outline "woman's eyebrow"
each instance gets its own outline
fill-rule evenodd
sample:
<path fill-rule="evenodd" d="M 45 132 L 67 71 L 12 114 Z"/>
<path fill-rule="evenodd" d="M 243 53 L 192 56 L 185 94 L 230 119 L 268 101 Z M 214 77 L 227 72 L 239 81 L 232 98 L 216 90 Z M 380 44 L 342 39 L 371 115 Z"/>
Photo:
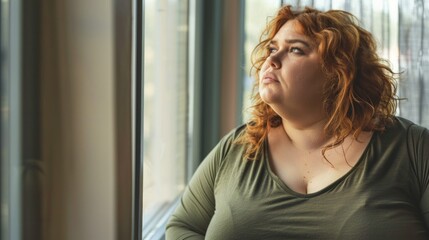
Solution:
<path fill-rule="evenodd" d="M 300 39 L 285 39 L 285 42 L 289 44 L 298 43 L 300 43 L 304 45 L 309 48 L 312 48 L 311 44 L 304 40 Z M 274 45 L 278 45 L 278 41 L 276 40 L 272 40 L 268 43 L 271 45 L 271 44 Z"/>
<path fill-rule="evenodd" d="M 275 40 L 270 40 L 268 45 L 276 45 L 277 47 L 278 43 L 276 40 Z"/>
<path fill-rule="evenodd" d="M 311 46 L 307 41 L 300 39 L 287 39 L 284 41 L 290 44 L 295 43 L 300 43 L 304 45 L 309 48 L 311 48 Z"/>

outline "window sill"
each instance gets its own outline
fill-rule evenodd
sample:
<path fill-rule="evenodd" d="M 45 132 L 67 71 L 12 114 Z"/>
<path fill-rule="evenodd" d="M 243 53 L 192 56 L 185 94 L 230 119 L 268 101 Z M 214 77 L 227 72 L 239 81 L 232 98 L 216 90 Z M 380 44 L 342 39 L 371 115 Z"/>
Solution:
<path fill-rule="evenodd" d="M 167 203 L 160 209 L 158 214 L 151 219 L 150 222 L 143 226 L 143 235 L 142 239 L 145 240 L 160 240 L 164 239 L 166 225 L 170 217 L 176 208 L 180 201 L 181 195 L 180 193 L 180 196 L 173 201 L 174 202 Z"/>

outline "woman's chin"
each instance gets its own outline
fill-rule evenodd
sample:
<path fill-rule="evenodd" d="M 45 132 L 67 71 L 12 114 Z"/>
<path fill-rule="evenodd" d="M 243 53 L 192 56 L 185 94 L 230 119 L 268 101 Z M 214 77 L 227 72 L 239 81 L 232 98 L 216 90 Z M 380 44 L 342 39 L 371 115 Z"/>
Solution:
<path fill-rule="evenodd" d="M 261 98 L 264 102 L 268 104 L 272 104 L 280 101 L 280 94 L 275 91 L 274 91 L 271 89 L 260 89 L 259 92 Z"/>

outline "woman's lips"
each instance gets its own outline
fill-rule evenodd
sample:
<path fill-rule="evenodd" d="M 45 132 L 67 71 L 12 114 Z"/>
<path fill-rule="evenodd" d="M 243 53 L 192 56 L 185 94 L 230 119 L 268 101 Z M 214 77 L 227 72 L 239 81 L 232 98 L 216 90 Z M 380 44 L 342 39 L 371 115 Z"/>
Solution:
<path fill-rule="evenodd" d="M 266 84 L 271 83 L 279 83 L 279 82 L 274 74 L 270 73 L 266 73 L 263 75 L 262 82 L 262 83 Z"/>

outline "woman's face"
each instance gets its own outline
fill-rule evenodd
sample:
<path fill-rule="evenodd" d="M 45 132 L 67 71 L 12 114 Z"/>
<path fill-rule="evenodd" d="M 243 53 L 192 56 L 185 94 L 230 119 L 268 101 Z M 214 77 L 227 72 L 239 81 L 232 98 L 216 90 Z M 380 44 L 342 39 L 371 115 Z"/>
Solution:
<path fill-rule="evenodd" d="M 317 46 L 313 40 L 304 35 L 300 23 L 295 20 L 290 20 L 283 25 L 272 40 L 269 46 L 269 56 L 263 64 L 259 76 L 259 93 L 263 101 L 272 106 L 274 110 L 279 108 L 288 113 L 301 113 L 304 111 L 316 111 L 320 112 L 323 108 L 322 87 L 325 80 L 325 75 L 322 70 L 320 55 L 317 51 Z"/>

